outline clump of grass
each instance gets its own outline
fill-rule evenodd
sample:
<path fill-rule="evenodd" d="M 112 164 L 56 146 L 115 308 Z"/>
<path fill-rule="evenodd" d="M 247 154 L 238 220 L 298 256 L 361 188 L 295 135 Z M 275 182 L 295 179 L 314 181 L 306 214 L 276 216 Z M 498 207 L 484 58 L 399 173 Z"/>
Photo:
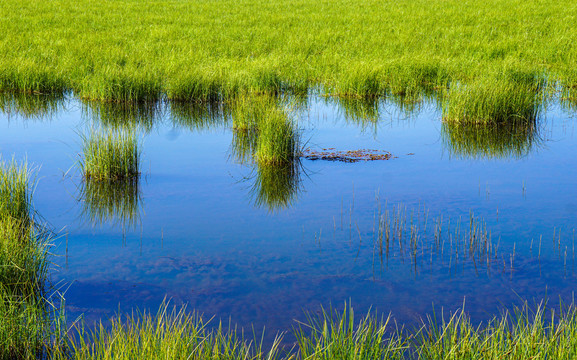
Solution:
<path fill-rule="evenodd" d="M 249 95 L 239 96 L 232 101 L 232 108 L 233 130 L 238 131 L 253 132 L 258 131 L 262 123 L 276 116 L 278 117 L 282 110 L 275 97 L 263 95 Z"/>
<path fill-rule="evenodd" d="M 391 317 L 377 319 L 369 313 L 358 321 L 355 318 L 354 312 L 351 306 L 346 306 L 341 314 L 323 309 L 320 316 L 308 316 L 307 323 L 301 323 L 296 331 L 298 350 L 297 359 L 323 360 L 344 359 L 371 360 L 376 359 L 403 359 L 404 350 L 406 346 L 406 340 L 402 339 L 400 331 L 392 327 Z"/>
<path fill-rule="evenodd" d="M 460 84 L 452 86 L 443 105 L 443 117 L 446 122 L 490 124 L 521 122 L 521 123 L 534 122 L 540 112 L 543 101 L 539 82 L 499 78 L 487 76 L 466 84 Z"/>
<path fill-rule="evenodd" d="M 513 157 L 520 158 L 525 156 L 531 152 L 534 148 L 539 146 L 541 141 L 538 131 L 539 129 L 535 121 L 530 121 L 525 123 L 518 122 L 495 124 L 488 124 L 443 122 L 441 130 L 442 138 L 450 152 L 454 155 L 466 158 L 504 158 Z"/>
<path fill-rule="evenodd" d="M 136 135 L 133 131 L 123 130 L 117 130 L 105 131 L 93 130 L 89 136 L 83 138 L 83 159 L 81 159 L 80 164 L 84 177 L 88 180 L 116 180 L 133 179 L 139 176 L 140 151 Z"/>
<path fill-rule="evenodd" d="M 484 326 L 474 326 L 463 310 L 458 311 L 447 320 L 443 319 L 440 324 L 434 317 L 429 317 L 427 322 L 415 338 L 414 347 L 415 354 L 412 358 L 427 359 L 485 359 L 489 360 L 508 359 L 574 359 L 577 355 L 577 313 L 573 305 L 566 309 L 561 308 L 558 313 L 552 310 L 548 317 L 545 307 L 541 303 L 533 312 L 526 304 L 521 308 L 517 308 L 511 313 L 505 313 L 499 318 L 494 318 Z"/>
<path fill-rule="evenodd" d="M 298 158 L 300 151 L 299 133 L 292 121 L 282 109 L 278 109 L 269 113 L 267 119 L 260 124 L 255 157 L 256 161 L 261 165 L 286 165 Z"/>
<path fill-rule="evenodd" d="M 49 313 L 45 296 L 45 287 L 47 278 L 48 256 L 48 246 L 52 233 L 36 224 L 32 218 L 30 181 L 32 176 L 25 162 L 19 166 L 13 160 L 10 164 L 0 163 L 0 359 L 40 359 L 46 351 L 53 334 L 52 319 Z"/>
<path fill-rule="evenodd" d="M 87 332 L 80 328 L 76 336 L 70 338 L 71 355 L 65 351 L 54 352 L 53 359 L 126 359 L 191 359 L 272 360 L 278 358 L 278 343 L 280 339 L 276 340 L 269 351 L 265 352 L 260 344 L 253 344 L 245 340 L 234 330 L 226 331 L 220 326 L 215 330 L 209 330 L 202 317 L 194 313 L 190 315 L 186 313 L 186 308 L 176 309 L 169 309 L 167 305 L 163 304 L 156 316 L 149 313 L 140 313 L 113 319 L 109 331 L 101 323 L 93 332 Z"/>
<path fill-rule="evenodd" d="M 136 225 L 140 218 L 140 187 L 138 178 L 131 178 L 121 181 L 106 180 L 96 181 L 87 181 L 82 184 L 80 190 L 83 207 L 83 214 L 94 224 L 101 224 L 108 221 L 121 224 L 123 226 L 132 226 Z"/>
<path fill-rule="evenodd" d="M 253 186 L 251 192 L 255 200 L 255 205 L 260 206 L 265 206 L 272 211 L 278 210 L 286 208 L 292 204 L 296 198 L 300 187 L 300 175 L 301 165 L 299 159 L 294 161 L 276 166 L 256 165 L 256 172 L 255 181 Z"/>
<path fill-rule="evenodd" d="M 0 159 L 0 217 L 8 217 L 22 225 L 28 225 L 30 222 L 30 210 L 32 199 L 30 184 L 32 174 L 28 167 L 26 162 L 19 165 L 13 160 L 7 163 Z"/>

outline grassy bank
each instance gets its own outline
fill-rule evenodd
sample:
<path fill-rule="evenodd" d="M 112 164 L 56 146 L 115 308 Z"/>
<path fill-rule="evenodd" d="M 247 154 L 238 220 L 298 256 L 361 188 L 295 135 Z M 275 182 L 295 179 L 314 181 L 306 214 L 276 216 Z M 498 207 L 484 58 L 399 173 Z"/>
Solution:
<path fill-rule="evenodd" d="M 56 339 L 54 328 L 53 313 L 46 300 L 46 290 L 48 259 L 48 249 L 51 233 L 35 222 L 32 215 L 32 187 L 34 183 L 33 174 L 24 163 L 19 165 L 13 161 L 9 163 L 0 160 L 0 359 L 36 359 L 48 353 L 51 341 Z"/>
<path fill-rule="evenodd" d="M 71 90 L 79 97 L 106 100 L 154 100 L 163 96 L 175 100 L 215 100 L 232 97 L 240 92 L 294 93 L 301 94 L 317 88 L 323 93 L 349 97 L 398 96 L 412 99 L 439 92 L 454 84 L 494 85 L 486 79 L 516 69 L 528 74 L 540 74 L 551 83 L 558 81 L 564 87 L 575 87 L 574 65 L 577 60 L 576 30 L 577 6 L 573 1 L 538 1 L 502 0 L 478 1 L 402 0 L 393 2 L 332 0 L 328 2 L 286 1 L 149 1 L 125 0 L 105 2 L 61 0 L 47 2 L 38 0 L 25 1 L 5 0 L 0 5 L 0 13 L 5 14 L 0 20 L 0 89 L 33 92 L 60 92 Z"/>
<path fill-rule="evenodd" d="M 577 354 L 577 313 L 574 307 L 547 309 L 541 305 L 530 307 L 526 305 L 478 326 L 474 325 L 463 310 L 437 318 L 429 316 L 418 329 L 408 331 L 398 327 L 391 317 L 379 318 L 370 313 L 359 318 L 349 306 L 341 312 L 324 311 L 319 315 L 311 316 L 295 329 L 296 343 L 292 346 L 280 346 L 283 338 L 277 337 L 271 346 L 264 348 L 260 342 L 251 342 L 243 338 L 241 331 L 224 331 L 221 326 L 209 330 L 208 323 L 196 314 L 188 315 L 183 309 L 179 310 L 162 307 L 157 315 L 141 314 L 114 319 L 108 331 L 101 325 L 90 331 L 81 328 L 71 332 L 69 339 L 69 347 L 56 349 L 52 359 L 124 359 L 147 358 L 230 359 L 277 360 L 382 359 L 416 360 L 425 359 L 573 359 Z"/>

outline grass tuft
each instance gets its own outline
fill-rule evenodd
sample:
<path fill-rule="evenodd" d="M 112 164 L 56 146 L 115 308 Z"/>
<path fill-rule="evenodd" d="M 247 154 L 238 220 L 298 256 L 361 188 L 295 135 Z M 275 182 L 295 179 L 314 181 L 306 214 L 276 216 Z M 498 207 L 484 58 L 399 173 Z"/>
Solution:
<path fill-rule="evenodd" d="M 83 137 L 83 159 L 81 159 L 80 164 L 84 177 L 88 180 L 116 180 L 133 179 L 138 178 L 140 174 L 139 169 L 140 153 L 136 134 L 132 131 L 119 129 L 121 130 L 102 131 L 94 130 L 87 136 Z"/>

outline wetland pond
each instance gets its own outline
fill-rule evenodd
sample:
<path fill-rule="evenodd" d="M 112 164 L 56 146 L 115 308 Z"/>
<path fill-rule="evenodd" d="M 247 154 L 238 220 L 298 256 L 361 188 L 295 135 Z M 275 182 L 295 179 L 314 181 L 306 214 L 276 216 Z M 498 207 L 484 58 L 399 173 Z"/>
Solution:
<path fill-rule="evenodd" d="M 571 303 L 577 284 L 574 231 L 577 226 L 577 147 L 575 112 L 556 103 L 548 104 L 534 123 L 520 127 L 484 127 L 448 125 L 441 120 L 441 112 L 433 102 L 407 107 L 385 101 L 371 104 L 312 96 L 294 106 L 294 115 L 305 147 L 317 152 L 363 150 L 392 155 L 389 160 L 348 162 L 303 159 L 290 169 L 267 170 L 251 162 L 226 110 L 220 105 L 209 107 L 171 103 L 127 106 L 86 102 L 73 98 L 52 98 L 3 95 L 1 110 L 0 153 L 4 159 L 25 160 L 36 167 L 37 179 L 33 200 L 35 211 L 59 233 L 52 250 L 50 279 L 65 295 L 67 316 L 71 321 L 81 315 L 90 323 L 138 308 L 156 311 L 164 299 L 247 329 L 265 329 L 268 336 L 290 329 L 309 314 L 331 306 L 341 310 L 349 301 L 360 315 L 371 309 L 381 314 L 391 314 L 398 323 L 414 327 L 432 312 L 451 312 L 464 306 L 474 321 L 485 321 L 522 302 Z M 123 188 L 101 188 L 84 183 L 78 164 L 82 151 L 82 137 L 93 128 L 131 126 L 138 134 L 142 151 L 141 180 Z"/>

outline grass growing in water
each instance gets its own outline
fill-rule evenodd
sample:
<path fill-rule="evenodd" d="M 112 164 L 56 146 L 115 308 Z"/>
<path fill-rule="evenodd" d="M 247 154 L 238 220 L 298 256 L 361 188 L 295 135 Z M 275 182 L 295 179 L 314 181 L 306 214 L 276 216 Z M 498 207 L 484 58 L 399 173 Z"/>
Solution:
<path fill-rule="evenodd" d="M 0 359 L 38 359 L 47 353 L 50 341 L 54 339 L 54 329 L 50 310 L 45 299 L 45 287 L 47 278 L 48 254 L 47 250 L 52 233 L 34 222 L 31 215 L 31 174 L 25 162 L 19 166 L 13 161 L 9 164 L 0 163 Z"/>
<path fill-rule="evenodd" d="M 544 102 L 542 90 L 543 80 L 539 80 L 537 76 L 522 73 L 517 75 L 494 77 L 486 77 L 469 83 L 451 86 L 443 106 L 443 117 L 446 122 L 492 124 L 534 122 L 537 117 Z"/>
<path fill-rule="evenodd" d="M 264 166 L 287 165 L 299 158 L 300 150 L 300 144 L 298 131 L 290 118 L 289 119 L 284 111 L 279 110 L 269 114 L 268 118 L 260 124 L 256 150 L 255 153 L 255 158 L 259 165 Z"/>
<path fill-rule="evenodd" d="M 140 174 L 139 170 L 140 156 L 138 141 L 134 132 L 125 130 L 119 130 L 103 131 L 93 130 L 89 136 L 83 138 L 83 159 L 79 162 L 84 176 L 88 180 L 114 180 L 133 179 L 138 178 Z"/>

